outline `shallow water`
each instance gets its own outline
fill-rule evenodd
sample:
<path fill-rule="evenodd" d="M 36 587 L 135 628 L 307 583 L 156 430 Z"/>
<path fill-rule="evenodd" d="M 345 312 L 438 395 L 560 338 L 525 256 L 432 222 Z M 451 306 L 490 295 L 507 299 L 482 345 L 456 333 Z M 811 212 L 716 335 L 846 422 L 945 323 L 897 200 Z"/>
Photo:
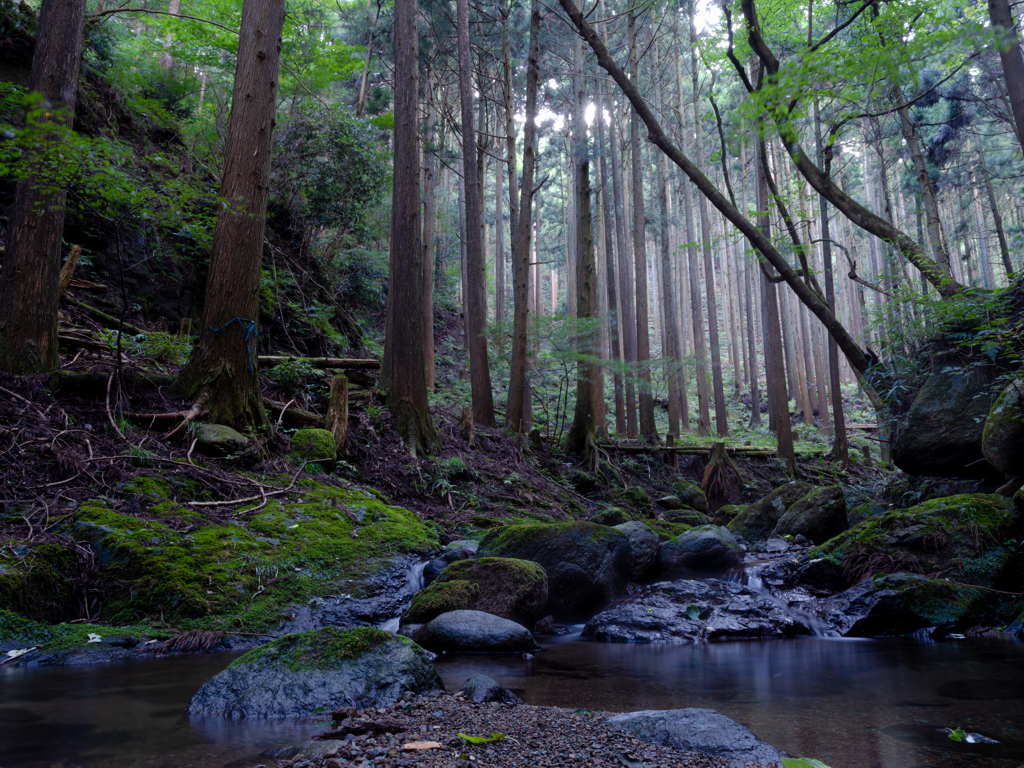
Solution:
<path fill-rule="evenodd" d="M 448 690 L 456 690 L 471 674 L 486 673 L 521 695 L 528 703 L 620 711 L 691 706 L 713 708 L 751 728 L 758 736 L 795 755 L 816 757 L 834 768 L 1014 768 L 1024 763 L 1024 643 L 993 640 L 967 640 L 938 643 L 907 640 L 840 641 L 809 638 L 672 647 L 594 643 L 574 636 L 542 639 L 545 651 L 528 660 L 518 656 L 443 656 L 436 664 Z M 273 764 L 273 759 L 253 757 L 266 748 L 296 742 L 311 732 L 310 727 L 261 722 L 187 721 L 181 713 L 193 692 L 234 657 L 210 655 L 73 668 L 0 668 L 0 768 L 213 766 Z M 937 730 L 960 727 L 1001 740 L 1001 745 L 957 745 Z"/>

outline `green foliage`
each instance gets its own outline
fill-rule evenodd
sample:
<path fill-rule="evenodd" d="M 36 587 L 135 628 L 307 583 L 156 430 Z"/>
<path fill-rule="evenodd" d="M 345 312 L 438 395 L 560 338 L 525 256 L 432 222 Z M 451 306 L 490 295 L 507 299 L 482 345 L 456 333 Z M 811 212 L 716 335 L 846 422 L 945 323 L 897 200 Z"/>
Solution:
<path fill-rule="evenodd" d="M 505 738 L 504 734 L 497 732 L 491 732 L 489 736 L 472 736 L 461 732 L 456 735 L 465 742 L 474 744 L 487 743 L 499 741 Z"/>
<path fill-rule="evenodd" d="M 325 371 L 318 368 L 306 358 L 290 358 L 276 365 L 265 373 L 267 377 L 281 385 L 292 387 L 309 386 L 323 379 L 326 375 Z"/>
<path fill-rule="evenodd" d="M 245 654 L 232 662 L 228 668 L 271 661 L 294 672 L 317 670 L 329 671 L 337 669 L 345 662 L 371 652 L 392 640 L 409 645 L 409 639 L 372 627 L 359 627 L 348 629 L 328 626 L 315 631 L 289 634 Z"/>
<path fill-rule="evenodd" d="M 830 767 L 818 760 L 810 758 L 782 758 L 782 761 L 784 768 L 828 768 Z"/>
<path fill-rule="evenodd" d="M 958 727 L 957 729 L 953 730 L 947 728 L 948 733 L 947 735 L 950 740 L 960 743 L 960 742 L 964 742 L 966 738 L 966 734 L 962 728 Z"/>

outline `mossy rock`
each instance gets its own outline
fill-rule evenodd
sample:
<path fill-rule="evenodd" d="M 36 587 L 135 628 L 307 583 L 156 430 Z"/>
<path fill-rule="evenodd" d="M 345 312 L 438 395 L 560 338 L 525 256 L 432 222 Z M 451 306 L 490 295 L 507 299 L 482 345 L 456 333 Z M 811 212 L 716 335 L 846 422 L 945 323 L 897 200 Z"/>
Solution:
<path fill-rule="evenodd" d="M 249 440 L 245 435 L 226 425 L 204 423 L 197 425 L 195 434 L 196 440 L 196 450 L 203 455 L 218 457 L 233 455 L 245 451 L 249 446 Z"/>
<path fill-rule="evenodd" d="M 680 478 L 674 481 L 673 486 L 676 495 L 685 506 L 708 515 L 710 512 L 708 501 L 703 491 L 699 485 L 691 481 Z"/>
<path fill-rule="evenodd" d="M 591 522 L 601 525 L 613 527 L 621 524 L 628 519 L 623 510 L 617 507 L 609 507 L 600 510 L 591 518 Z"/>
<path fill-rule="evenodd" d="M 744 553 L 742 548 L 731 533 L 724 527 L 709 525 L 704 525 L 692 529 L 671 540 L 660 544 L 658 555 L 658 566 L 661 577 L 667 579 L 682 578 L 693 578 L 697 576 L 719 576 L 742 565 Z"/>
<path fill-rule="evenodd" d="M 328 470 L 332 468 L 337 456 L 337 451 L 334 436 L 327 429 L 305 428 L 298 431 L 291 437 L 290 454 L 294 462 L 303 462 L 318 463 L 322 469 Z"/>
<path fill-rule="evenodd" d="M 1010 382 L 995 401 L 983 425 L 982 448 L 985 457 L 991 465 L 1006 475 L 1015 476 L 1024 474 L 1024 376 Z"/>
<path fill-rule="evenodd" d="M 186 713 L 197 716 L 292 718 L 314 717 L 317 713 L 341 707 L 381 707 L 393 705 L 407 692 L 417 693 L 444 688 L 428 654 L 406 637 L 370 627 L 347 629 L 329 626 L 316 631 L 286 635 L 238 658 L 222 672 L 203 685 L 190 702 Z"/>
<path fill-rule="evenodd" d="M 672 510 L 666 510 L 664 513 L 666 519 L 672 522 L 684 524 L 690 526 L 701 526 L 710 524 L 712 521 L 707 515 L 695 509 L 683 507 L 683 508 Z"/>
<path fill-rule="evenodd" d="M 845 494 L 840 486 L 832 486 L 814 490 L 803 498 L 792 504 L 779 520 L 773 532 L 774 536 L 794 536 L 802 535 L 815 544 L 821 544 L 848 529 L 848 525 Z"/>
<path fill-rule="evenodd" d="M 478 557 L 507 557 L 537 562 L 548 575 L 548 612 L 569 620 L 587 617 L 605 606 L 626 588 L 632 568 L 631 546 L 627 535 L 610 527 L 579 521 L 552 525 L 532 524 L 514 525 L 490 532 L 481 539 Z"/>
<path fill-rule="evenodd" d="M 716 510 L 712 521 L 715 525 L 728 526 L 729 523 L 745 510 L 745 506 L 741 505 L 726 504 Z"/>
<path fill-rule="evenodd" d="M 887 512 L 887 508 L 877 503 L 868 501 L 860 504 L 852 509 L 848 509 L 848 521 L 851 527 L 856 525 L 866 520 L 883 515 Z"/>
<path fill-rule="evenodd" d="M 1020 539 L 1021 513 L 1009 499 L 997 495 L 968 494 L 931 500 L 906 509 L 894 510 L 864 521 L 822 545 L 810 550 L 811 559 L 822 559 L 826 565 L 854 580 L 880 572 L 916 572 L 922 574 L 936 574 L 957 581 L 988 587 L 994 586 L 1016 557 L 1016 552 L 1003 544 L 1009 539 Z"/>
<path fill-rule="evenodd" d="M 103 617 L 112 622 L 135 621 L 137 616 L 165 617 L 185 628 L 275 628 L 288 606 L 327 594 L 351 593 L 360 580 L 389 566 L 394 555 L 437 550 L 436 532 L 408 510 L 384 504 L 374 495 L 360 490 L 346 489 L 307 480 L 297 483 L 298 503 L 270 500 L 255 513 L 220 524 L 166 502 L 165 515 L 141 519 L 109 509 L 105 500 L 85 501 L 71 518 L 54 529 L 90 545 L 99 568 L 98 585 Z M 185 533 L 170 524 L 174 508 L 192 518 L 193 528 Z M 263 481 L 287 484 L 286 477 Z"/>
<path fill-rule="evenodd" d="M 809 494 L 813 488 L 803 481 L 792 481 L 784 484 L 762 499 L 745 507 L 742 512 L 736 515 L 727 527 L 735 535 L 740 536 L 752 543 L 766 539 L 772 532 L 784 513 L 795 503 Z"/>
<path fill-rule="evenodd" d="M 693 526 L 685 523 L 666 520 L 649 519 L 642 522 L 658 535 L 660 541 L 667 541 L 676 537 L 692 529 Z"/>
<path fill-rule="evenodd" d="M 0 608 L 14 611 L 26 618 L 43 622 L 56 622 L 77 617 L 81 607 L 85 586 L 84 567 L 74 549 L 54 543 L 36 544 L 11 540 L 0 540 L 0 548 L 9 554 L 8 558 L 0 560 Z"/>
<path fill-rule="evenodd" d="M 642 488 L 637 486 L 631 486 L 623 490 L 615 491 L 609 494 L 609 500 L 613 505 L 622 507 L 641 517 L 647 518 L 653 516 L 653 503 L 646 491 Z"/>

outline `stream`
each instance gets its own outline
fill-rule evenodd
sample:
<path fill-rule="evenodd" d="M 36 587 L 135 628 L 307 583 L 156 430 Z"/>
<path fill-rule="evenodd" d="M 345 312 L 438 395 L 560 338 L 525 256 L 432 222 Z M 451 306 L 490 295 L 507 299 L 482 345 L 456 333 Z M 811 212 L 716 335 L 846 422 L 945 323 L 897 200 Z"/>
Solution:
<path fill-rule="evenodd" d="M 443 656 L 435 663 L 448 691 L 456 691 L 469 676 L 484 672 L 520 695 L 527 703 L 619 711 L 687 707 L 713 708 L 751 728 L 759 737 L 795 755 L 816 757 L 833 768 L 1015 768 L 1024 762 L 1024 644 L 1015 641 L 977 639 L 940 642 L 907 639 L 845 640 L 810 638 L 671 646 L 608 644 L 581 639 L 576 628 L 572 635 L 540 639 L 545 650 L 529 660 L 519 656 Z M 302 741 L 312 726 L 262 721 L 189 721 L 181 713 L 200 684 L 225 667 L 237 654 L 188 656 L 83 667 L 0 667 L 0 768 L 136 767 L 141 768 L 246 768 L 275 760 L 256 755 L 266 749 Z M 999 745 L 958 745 L 938 730 L 943 727 L 960 727 L 1001 740 Z"/>

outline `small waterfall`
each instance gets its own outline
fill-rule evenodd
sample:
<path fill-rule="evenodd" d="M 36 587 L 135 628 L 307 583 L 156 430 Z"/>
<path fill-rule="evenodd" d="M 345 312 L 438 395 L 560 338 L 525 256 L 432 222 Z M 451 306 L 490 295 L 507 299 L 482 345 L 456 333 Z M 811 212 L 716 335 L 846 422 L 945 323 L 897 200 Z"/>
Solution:
<path fill-rule="evenodd" d="M 835 637 L 835 631 L 819 618 L 811 613 L 799 610 L 777 596 L 765 587 L 761 572 L 767 563 L 759 562 L 746 565 L 725 575 L 724 580 L 728 582 L 741 584 L 772 603 L 787 615 L 809 628 L 815 637 Z"/>
<path fill-rule="evenodd" d="M 431 561 L 427 560 L 422 560 L 413 563 L 409 566 L 406 572 L 406 584 L 403 590 L 406 594 L 402 609 L 402 613 L 410 604 L 413 596 L 424 587 L 424 572 L 426 565 Z M 380 626 L 381 629 L 391 632 L 397 632 L 400 626 L 401 612 L 399 615 L 389 619 Z"/>

